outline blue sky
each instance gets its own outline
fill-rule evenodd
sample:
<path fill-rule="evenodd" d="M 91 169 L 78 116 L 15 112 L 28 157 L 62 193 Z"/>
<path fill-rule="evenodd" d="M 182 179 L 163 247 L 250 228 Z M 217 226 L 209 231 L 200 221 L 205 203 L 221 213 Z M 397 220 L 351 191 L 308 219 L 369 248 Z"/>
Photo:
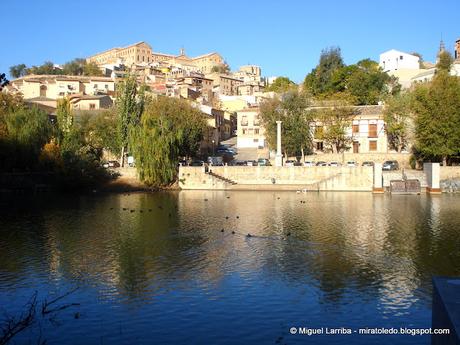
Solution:
<path fill-rule="evenodd" d="M 199 55 L 212 51 L 220 52 L 233 69 L 248 63 L 261 65 L 264 76 L 285 75 L 299 83 L 317 63 L 321 49 L 330 46 L 340 46 L 346 63 L 351 64 L 365 58 L 378 59 L 379 53 L 393 48 L 408 52 L 416 51 L 422 54 L 425 60 L 434 61 L 441 36 L 451 52 L 455 41 L 460 35 L 459 22 L 460 0 L 418 1 L 385 0 L 377 1 L 303 1 L 285 0 L 281 1 L 257 0 L 174 1 L 136 0 L 127 1 L 87 0 L 69 1 L 25 0 L 0 0 L 0 12 L 2 16 L 2 31 L 0 63 L 0 72 L 8 72 L 10 66 L 16 64 L 36 65 L 48 60 L 58 63 L 63 63 L 77 57 L 85 57 L 116 46 L 124 46 L 142 40 L 149 43 L 155 52 L 178 53 L 182 45 L 189 56 Z"/>

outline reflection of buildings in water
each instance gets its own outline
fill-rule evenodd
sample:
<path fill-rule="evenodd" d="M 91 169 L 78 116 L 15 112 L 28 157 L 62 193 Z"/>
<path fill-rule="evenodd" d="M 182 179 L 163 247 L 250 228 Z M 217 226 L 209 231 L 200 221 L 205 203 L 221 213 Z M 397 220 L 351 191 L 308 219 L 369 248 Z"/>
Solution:
<path fill-rule="evenodd" d="M 432 218 L 436 227 L 442 227 L 440 198 L 429 204 L 423 197 L 405 196 L 391 197 L 357 193 L 315 193 L 299 194 L 284 192 L 183 191 L 175 193 L 117 195 L 95 200 L 86 200 L 77 210 L 65 209 L 65 213 L 46 217 L 50 255 L 50 270 L 57 276 L 83 277 L 96 284 L 106 285 L 106 294 L 119 294 L 135 297 L 147 294 L 151 295 L 169 284 L 180 284 L 185 288 L 191 284 L 217 285 L 227 275 L 237 272 L 246 278 L 258 273 L 270 274 L 288 284 L 292 282 L 319 285 L 321 290 L 340 298 L 340 292 L 349 287 L 368 290 L 378 285 L 383 306 L 391 307 L 400 297 L 404 301 L 412 301 L 413 289 L 417 287 L 417 271 L 426 266 L 425 254 L 420 252 L 420 241 L 430 241 L 430 234 L 416 234 Z M 122 211 L 123 207 L 137 210 L 133 213 Z M 247 232 L 261 237 L 246 238 Z M 426 205 L 430 205 L 430 215 L 426 211 Z M 432 246 L 441 243 L 427 242 Z M 238 233 L 231 236 L 231 229 Z M 293 234 L 288 240 L 287 232 Z"/>
<path fill-rule="evenodd" d="M 429 216 L 430 221 L 431 231 L 435 236 L 439 235 L 440 229 L 442 224 L 441 215 L 441 200 L 442 200 L 439 196 L 439 195 L 428 196 L 429 200 L 427 201 L 429 202 L 430 210 Z"/>
<path fill-rule="evenodd" d="M 415 302 L 416 304 L 419 299 L 414 293 L 420 284 L 415 267 L 409 261 L 403 260 L 393 260 L 393 267 L 387 268 L 387 272 L 381 275 L 381 280 L 379 290 L 379 309 L 381 309 L 384 314 L 393 314 L 397 312 L 395 316 L 404 315 L 404 310 L 408 310 Z"/>
<path fill-rule="evenodd" d="M 190 190 L 192 191 L 180 191 L 178 199 L 180 218 L 178 228 L 185 233 L 191 229 L 207 240 L 199 248 L 204 252 L 203 256 L 202 271 L 196 273 L 200 278 L 216 283 L 221 280 L 224 275 L 238 267 L 246 272 L 259 270 L 264 264 L 262 257 L 264 252 L 264 242 L 248 240 L 245 236 L 249 233 L 260 236 L 267 231 L 264 220 L 270 216 L 271 210 L 270 203 L 266 201 L 273 197 L 272 193 L 257 193 L 240 191 L 236 192 Z M 223 234 L 220 229 L 224 229 Z M 235 234 L 230 233 L 235 230 Z"/>

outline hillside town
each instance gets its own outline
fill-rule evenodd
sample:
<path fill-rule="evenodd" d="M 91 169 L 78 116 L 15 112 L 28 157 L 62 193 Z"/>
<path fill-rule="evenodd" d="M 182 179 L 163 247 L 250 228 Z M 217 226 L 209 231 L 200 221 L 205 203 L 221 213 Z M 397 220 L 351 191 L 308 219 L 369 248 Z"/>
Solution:
<path fill-rule="evenodd" d="M 403 134 L 391 130 L 387 115 L 400 94 L 410 91 L 417 85 L 430 82 L 437 73 L 437 65 L 444 54 L 450 55 L 442 40 L 437 51 L 438 60 L 434 63 L 423 61 L 420 54 L 404 52 L 392 49 L 380 54 L 378 63 L 366 58 L 354 65 L 343 65 L 339 47 L 327 49 L 322 52 L 319 65 L 305 79 L 304 83 L 297 85 L 285 77 L 263 77 L 261 66 L 245 64 L 234 71 L 219 53 L 213 52 L 193 57 L 187 56 L 184 48 L 180 49 L 178 55 L 156 52 L 147 42 L 140 42 L 124 47 L 116 47 L 64 65 L 48 64 L 27 69 L 23 66 L 17 78 L 10 81 L 3 89 L 3 93 L 20 96 L 25 104 L 37 107 L 48 114 L 52 121 L 56 121 L 60 100 L 68 101 L 69 113 L 77 122 L 80 117 L 94 116 L 117 108 L 120 83 L 131 77 L 137 89 L 152 99 L 164 97 L 184 101 L 200 113 L 206 124 L 196 151 L 189 151 L 180 158 L 180 165 L 204 166 L 234 165 L 241 166 L 274 165 L 279 166 L 352 166 L 384 164 L 384 169 L 392 170 L 420 168 L 423 162 L 413 158 L 413 147 L 415 138 L 410 121 L 404 124 Z M 104 167 L 137 166 L 133 147 L 125 140 L 121 161 L 114 150 L 103 149 Z M 321 86 L 316 78 L 324 58 L 337 64 L 334 73 L 339 76 L 348 75 L 342 82 L 350 85 L 325 84 Z M 449 69 L 450 76 L 460 76 L 460 38 L 453 46 L 454 53 Z M 299 101 L 305 104 L 299 111 L 309 115 L 299 122 L 291 123 L 296 116 L 287 106 L 291 94 L 295 94 L 291 101 Z M 65 70 L 76 61 L 90 72 L 71 75 Z M 378 79 L 367 87 L 361 78 Z M 449 164 L 457 164 L 456 156 L 449 156 Z M 300 134 L 303 123 L 307 124 L 306 133 Z M 47 67 L 47 72 L 33 73 Z M 217 176 L 223 181 L 230 176 Z M 357 82 L 353 83 L 353 74 L 357 75 Z M 276 122 L 281 126 L 276 132 Z"/>
<path fill-rule="evenodd" d="M 37 105 L 51 115 L 55 114 L 58 98 L 69 97 L 72 108 L 76 111 L 97 111 L 112 107 L 116 99 L 116 83 L 129 73 L 134 73 L 138 83 L 146 85 L 149 93 L 155 96 L 164 96 L 184 99 L 188 100 L 201 110 L 207 121 L 209 129 L 201 147 L 203 153 L 211 154 L 220 144 L 236 134 L 235 149 L 256 149 L 253 155 L 249 155 L 250 159 L 270 158 L 268 145 L 260 119 L 259 106 L 264 100 L 274 97 L 275 93 L 267 90 L 277 77 L 263 77 L 261 66 L 253 65 L 240 66 L 237 71 L 231 71 L 223 57 L 217 51 L 194 57 L 187 56 L 183 47 L 177 55 L 155 52 L 147 42 L 139 42 L 126 47 L 113 48 L 86 58 L 86 62 L 96 64 L 102 72 L 102 76 L 37 75 L 26 75 L 12 81 L 5 89 L 7 93 L 20 93 L 27 103 Z M 386 153 L 390 151 L 383 116 L 384 102 L 372 105 L 357 106 L 357 113 L 349 124 L 347 134 L 353 138 L 352 143 L 345 151 L 356 153 Z M 392 49 L 380 54 L 379 65 L 388 75 L 396 77 L 403 89 L 408 89 L 414 84 L 431 80 L 436 72 L 435 64 L 421 61 L 419 56 Z M 454 50 L 455 59 L 450 74 L 460 76 L 460 40 L 456 40 Z M 327 152 L 321 140 L 314 139 L 314 152 Z M 312 123 L 311 128 L 313 132 L 322 124 Z M 439 50 L 446 49 L 442 41 Z M 408 153 L 411 147 L 406 147 Z"/>

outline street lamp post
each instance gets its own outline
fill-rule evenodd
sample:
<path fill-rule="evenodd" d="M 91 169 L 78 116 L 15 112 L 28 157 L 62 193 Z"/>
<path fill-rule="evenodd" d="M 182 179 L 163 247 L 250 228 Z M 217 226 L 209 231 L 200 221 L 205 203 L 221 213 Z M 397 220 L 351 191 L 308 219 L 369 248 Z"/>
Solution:
<path fill-rule="evenodd" d="M 276 121 L 277 125 L 277 150 L 275 160 L 275 167 L 276 165 L 278 167 L 283 166 L 283 160 L 281 142 L 281 125 L 282 121 L 278 120 L 280 121 Z"/>

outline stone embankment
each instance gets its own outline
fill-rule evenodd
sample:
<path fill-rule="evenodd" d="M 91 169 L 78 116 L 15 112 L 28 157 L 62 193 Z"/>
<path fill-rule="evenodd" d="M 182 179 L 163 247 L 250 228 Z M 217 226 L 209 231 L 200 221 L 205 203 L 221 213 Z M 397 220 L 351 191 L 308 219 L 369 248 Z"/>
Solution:
<path fill-rule="evenodd" d="M 194 167 L 182 166 L 179 170 L 179 185 L 181 189 L 198 189 L 265 190 L 297 190 L 320 191 L 326 190 L 333 191 L 372 191 L 373 181 L 373 167 L 332 167 L 328 166 L 300 167 L 295 166 L 291 167 L 257 166 L 252 167 L 238 166 L 210 167 L 211 171 L 206 172 L 204 167 Z"/>

